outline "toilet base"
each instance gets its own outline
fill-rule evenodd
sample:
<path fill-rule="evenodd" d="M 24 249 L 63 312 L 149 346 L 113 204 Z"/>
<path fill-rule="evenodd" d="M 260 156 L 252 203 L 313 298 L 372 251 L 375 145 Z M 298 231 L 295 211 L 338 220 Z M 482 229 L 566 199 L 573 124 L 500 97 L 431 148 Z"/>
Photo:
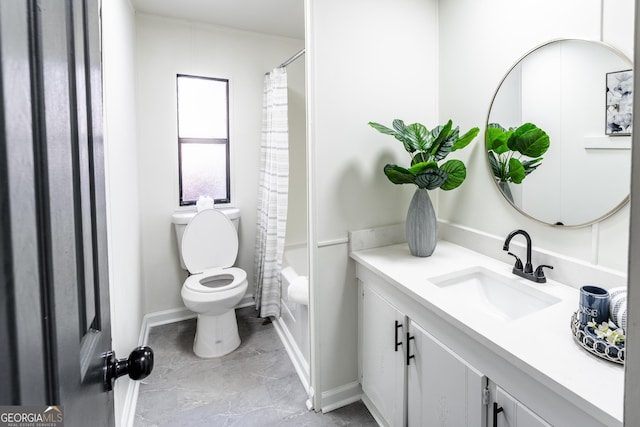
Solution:
<path fill-rule="evenodd" d="M 214 315 L 198 314 L 197 318 L 196 333 L 193 349 L 196 356 L 203 358 L 209 358 L 220 357 L 230 353 L 236 349 L 240 344 L 240 338 L 238 332 L 237 321 L 235 311 L 236 310 L 232 309 L 220 315 Z"/>

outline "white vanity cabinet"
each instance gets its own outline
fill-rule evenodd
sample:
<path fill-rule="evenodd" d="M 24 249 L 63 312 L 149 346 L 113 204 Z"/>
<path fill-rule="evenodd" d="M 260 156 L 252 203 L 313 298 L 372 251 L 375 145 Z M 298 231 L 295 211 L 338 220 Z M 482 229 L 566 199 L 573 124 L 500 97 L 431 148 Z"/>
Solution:
<path fill-rule="evenodd" d="M 359 367 L 364 401 L 380 424 L 394 427 L 435 425 L 493 427 L 493 404 L 502 409 L 495 421 L 499 427 L 538 427 L 545 426 L 622 427 L 624 367 L 592 357 L 575 343 L 567 320 L 575 309 L 578 290 L 556 283 L 548 283 L 539 290 L 554 296 L 559 302 L 533 313 L 511 320 L 492 317 L 482 310 L 474 310 L 473 298 L 458 294 L 455 298 L 438 284 L 438 280 L 478 266 L 509 276 L 512 267 L 441 240 L 436 254 L 425 259 L 410 256 L 405 243 L 353 252 L 359 289 Z M 514 286 L 527 285 L 515 279 Z M 584 375 L 590 371 L 598 375 Z"/>
<path fill-rule="evenodd" d="M 365 284 L 362 291 L 361 348 L 361 380 L 365 403 L 382 424 L 394 427 L 413 426 L 417 427 L 433 425 L 457 427 L 482 427 L 486 425 L 486 404 L 482 402 L 488 379 L 467 364 L 454 353 L 416 323 L 412 321 L 390 302 L 373 289 Z"/>
<path fill-rule="evenodd" d="M 409 356 L 407 378 L 408 425 L 417 427 L 430 425 L 480 427 L 485 426 L 486 414 L 486 404 L 482 401 L 487 385 L 487 378 L 472 367 L 414 322 L 410 321 L 408 346 Z"/>
<path fill-rule="evenodd" d="M 365 289 L 362 304 L 362 315 L 365 320 L 362 326 L 361 333 L 362 375 L 361 382 L 364 394 L 377 411 L 379 416 L 391 426 L 405 426 L 406 413 L 404 404 L 405 396 L 405 358 L 402 343 L 404 332 L 405 316 L 377 293 L 369 289 Z"/>
<path fill-rule="evenodd" d="M 532 411 L 499 387 L 495 386 L 495 403 L 492 409 L 492 415 L 496 419 L 495 427 L 553 427 L 537 415 Z M 493 413 L 498 408 L 495 415 Z"/>

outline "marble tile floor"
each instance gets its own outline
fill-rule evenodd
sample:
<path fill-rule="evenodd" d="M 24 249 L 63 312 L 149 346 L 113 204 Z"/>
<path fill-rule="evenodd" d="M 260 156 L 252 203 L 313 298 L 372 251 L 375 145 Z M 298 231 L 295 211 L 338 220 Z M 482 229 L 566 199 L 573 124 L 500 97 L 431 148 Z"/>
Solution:
<path fill-rule="evenodd" d="M 237 309 L 238 327 L 242 342 L 239 348 L 224 357 L 212 359 L 200 359 L 193 354 L 192 348 L 196 323 L 195 319 L 178 322 L 153 328 L 150 332 L 148 344 L 154 350 L 155 365 L 152 375 L 141 381 L 134 423 L 134 427 L 159 427 L 170 426 L 191 427 L 310 426 L 378 426 L 361 401 L 325 414 L 308 411 L 305 406 L 306 394 L 289 358 L 272 324 L 258 317 L 254 307 Z"/>

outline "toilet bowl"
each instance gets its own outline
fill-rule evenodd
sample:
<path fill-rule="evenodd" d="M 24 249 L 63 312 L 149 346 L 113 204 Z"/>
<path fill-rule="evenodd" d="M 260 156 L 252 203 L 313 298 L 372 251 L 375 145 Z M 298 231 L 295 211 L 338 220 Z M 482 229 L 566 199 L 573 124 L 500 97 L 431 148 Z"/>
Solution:
<path fill-rule="evenodd" d="M 239 268 L 233 267 L 238 251 L 238 239 L 236 229 L 231 221 L 225 214 L 214 209 L 207 209 L 196 214 L 187 224 L 181 239 L 181 253 L 184 264 L 191 274 L 185 281 L 181 290 L 181 296 L 186 307 L 197 314 L 196 334 L 193 348 L 196 355 L 204 358 L 219 357 L 230 353 L 240 345 L 236 316 L 234 308 L 240 302 L 246 291 L 248 285 L 245 271 Z"/>

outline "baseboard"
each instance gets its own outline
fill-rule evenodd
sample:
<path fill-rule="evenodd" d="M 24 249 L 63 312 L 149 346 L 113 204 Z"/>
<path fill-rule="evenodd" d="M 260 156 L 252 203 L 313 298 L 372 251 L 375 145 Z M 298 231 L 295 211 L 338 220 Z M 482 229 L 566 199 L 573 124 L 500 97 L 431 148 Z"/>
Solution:
<path fill-rule="evenodd" d="M 358 401 L 362 399 L 362 390 L 359 382 L 355 381 L 324 392 L 321 395 L 322 408 L 321 409 L 323 413 L 329 412 Z"/>
<path fill-rule="evenodd" d="M 238 305 L 236 305 L 236 308 L 243 308 L 253 306 L 255 306 L 255 301 L 253 295 L 254 294 L 246 294 L 242 299 Z"/>
<path fill-rule="evenodd" d="M 373 404 L 367 396 L 367 395 L 363 393 L 362 398 L 362 400 L 364 404 L 367 408 L 379 426 L 385 427 L 389 425 L 386 423 L 381 415 Z"/>
<path fill-rule="evenodd" d="M 309 380 L 310 376 L 309 366 L 303 355 L 295 342 L 295 341 L 281 317 L 276 319 L 272 317 L 271 319 L 275 329 L 282 342 L 285 349 L 307 394 L 307 396 L 310 396 L 310 384 Z"/>
<path fill-rule="evenodd" d="M 196 314 L 185 307 L 180 308 L 160 311 L 146 314 L 143 318 L 138 341 L 138 345 L 142 346 L 147 344 L 150 331 L 153 327 L 194 318 Z M 134 422 L 140 383 L 137 381 L 129 381 L 123 409 L 121 427 L 132 427 Z"/>
<path fill-rule="evenodd" d="M 139 345 L 147 345 L 149 331 L 153 327 L 195 318 L 197 315 L 185 307 L 178 308 L 160 311 L 146 314 L 143 318 L 139 340 Z M 240 308 L 249 307 L 255 305 L 253 295 L 245 295 L 236 308 Z"/>
<path fill-rule="evenodd" d="M 121 427 L 133 427 L 135 419 L 135 415 L 137 404 L 137 400 L 139 389 L 139 381 L 128 380 L 129 382 L 124 403 L 121 421 Z"/>

